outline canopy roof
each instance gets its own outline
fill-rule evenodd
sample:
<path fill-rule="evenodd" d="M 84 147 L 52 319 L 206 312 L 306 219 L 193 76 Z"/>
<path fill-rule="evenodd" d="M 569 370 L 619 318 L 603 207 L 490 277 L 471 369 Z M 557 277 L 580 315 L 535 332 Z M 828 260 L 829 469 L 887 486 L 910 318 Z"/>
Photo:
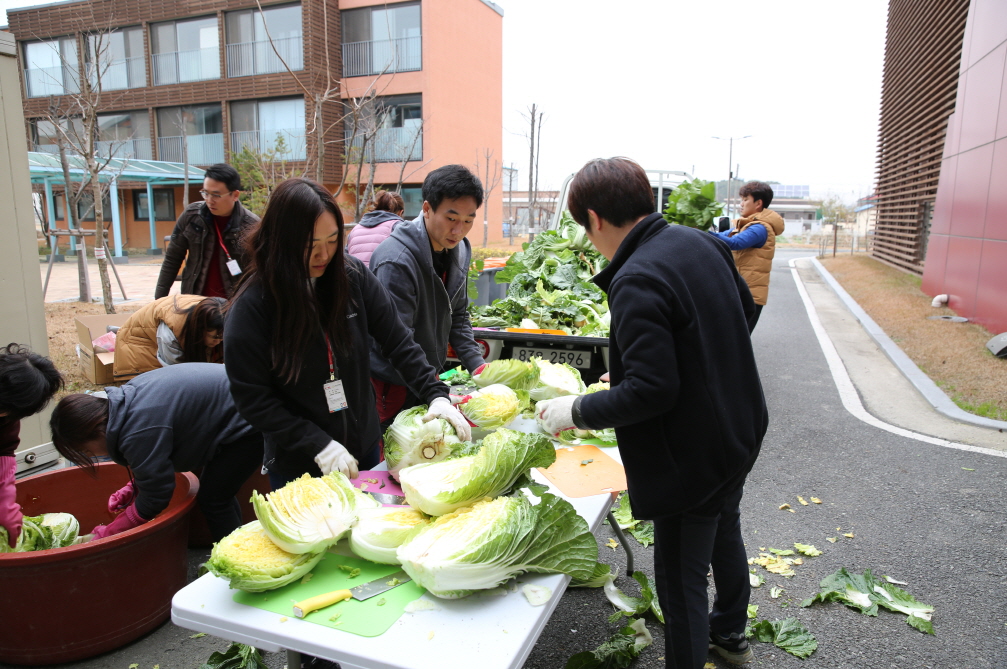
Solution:
<path fill-rule="evenodd" d="M 99 181 L 107 182 L 113 179 L 132 182 L 147 182 L 163 185 L 183 185 L 186 169 L 190 182 L 202 182 L 205 173 L 205 169 L 179 163 L 149 160 L 112 158 L 101 160 L 107 163 L 99 174 Z M 47 179 L 52 183 L 63 183 L 64 177 L 59 155 L 37 152 L 28 152 L 28 159 L 31 183 L 44 183 Z M 87 171 L 83 157 L 75 154 L 67 155 L 71 179 L 79 180 Z"/>

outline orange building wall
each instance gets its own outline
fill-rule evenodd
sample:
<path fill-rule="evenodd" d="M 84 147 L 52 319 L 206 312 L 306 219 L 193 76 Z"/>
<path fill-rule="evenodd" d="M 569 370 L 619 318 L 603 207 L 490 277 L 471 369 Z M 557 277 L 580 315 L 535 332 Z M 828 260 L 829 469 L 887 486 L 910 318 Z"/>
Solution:
<path fill-rule="evenodd" d="M 481 168 L 477 173 L 485 181 L 483 149 L 492 150 L 491 169 L 494 161 L 498 162 L 497 173 L 502 171 L 502 16 L 480 0 L 421 0 L 422 67 L 421 71 L 391 74 L 380 77 L 356 77 L 343 80 L 347 97 L 359 95 L 373 84 L 380 96 L 422 93 L 423 127 L 423 162 L 410 162 L 406 168 L 406 183 L 419 185 L 430 171 L 446 164 L 460 163 L 476 171 L 478 157 Z M 502 179 L 483 206 L 489 209 L 489 242 L 502 242 Z M 397 183 L 401 164 L 378 164 L 374 183 Z M 473 246 L 481 246 L 483 238 L 482 209 L 468 237 Z M 368 0 L 340 0 L 340 10 L 384 4 Z"/>

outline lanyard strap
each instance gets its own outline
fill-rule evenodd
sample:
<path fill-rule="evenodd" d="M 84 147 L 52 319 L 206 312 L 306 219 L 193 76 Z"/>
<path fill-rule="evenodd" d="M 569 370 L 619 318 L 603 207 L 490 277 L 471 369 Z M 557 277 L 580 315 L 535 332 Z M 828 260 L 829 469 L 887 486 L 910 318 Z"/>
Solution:
<path fill-rule="evenodd" d="M 332 349 L 328 335 L 323 333 L 326 345 L 328 358 L 328 363 L 330 375 L 330 381 L 336 381 L 334 358 Z"/>
<path fill-rule="evenodd" d="M 232 260 L 232 259 L 223 241 L 221 231 L 215 218 L 213 224 L 214 229 L 216 233 L 217 240 L 226 257 L 228 261 Z"/>

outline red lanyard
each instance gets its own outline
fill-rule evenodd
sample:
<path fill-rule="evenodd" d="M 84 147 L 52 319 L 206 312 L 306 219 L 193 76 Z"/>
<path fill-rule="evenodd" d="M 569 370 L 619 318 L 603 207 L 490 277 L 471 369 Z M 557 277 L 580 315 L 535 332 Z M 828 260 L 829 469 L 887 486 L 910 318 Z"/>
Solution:
<path fill-rule="evenodd" d="M 336 381 L 335 373 L 335 369 L 333 353 L 330 343 L 328 335 L 323 333 L 327 349 L 328 359 L 328 363 L 330 374 L 330 381 Z"/>
<path fill-rule="evenodd" d="M 216 236 L 219 244 L 222 250 L 223 250 L 228 261 L 230 261 L 231 257 L 224 243 L 222 238 L 222 234 L 216 220 L 214 220 L 214 224 L 213 226 L 216 232 Z"/>

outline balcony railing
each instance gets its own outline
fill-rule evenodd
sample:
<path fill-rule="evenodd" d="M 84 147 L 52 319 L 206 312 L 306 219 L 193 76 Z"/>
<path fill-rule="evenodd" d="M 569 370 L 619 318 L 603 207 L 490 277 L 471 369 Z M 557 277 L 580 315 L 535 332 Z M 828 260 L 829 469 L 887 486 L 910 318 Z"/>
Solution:
<path fill-rule="evenodd" d="M 343 77 L 364 76 L 387 73 L 421 70 L 421 36 L 388 40 L 343 43 Z"/>
<path fill-rule="evenodd" d="M 100 141 L 96 142 L 96 153 L 99 158 L 110 156 L 116 158 L 125 159 L 130 158 L 142 160 L 149 160 L 153 159 L 150 138 L 131 138 L 133 139 L 120 140 Z"/>
<path fill-rule="evenodd" d="M 34 151 L 37 152 L 58 155 L 59 149 L 57 144 L 40 144 L 36 143 L 34 146 Z"/>
<path fill-rule="evenodd" d="M 187 140 L 188 156 L 188 164 L 195 165 L 209 165 L 224 162 L 223 133 L 219 133 L 199 135 L 190 135 L 186 137 L 158 137 L 158 159 L 162 161 L 175 162 L 183 162 L 183 139 Z"/>
<path fill-rule="evenodd" d="M 154 85 L 161 85 L 195 81 L 216 79 L 220 78 L 219 55 L 219 49 L 215 47 L 187 51 L 152 54 L 152 66 Z"/>
<path fill-rule="evenodd" d="M 235 153 L 239 152 L 246 147 L 250 150 L 257 153 L 265 153 L 277 150 L 278 136 L 282 136 L 285 149 L 282 153 L 275 153 L 275 159 L 293 161 L 306 159 L 306 146 L 305 129 L 280 129 L 231 132 L 231 150 Z"/>
<path fill-rule="evenodd" d="M 94 63 L 87 63 L 88 76 L 92 86 L 96 86 L 100 75 L 102 90 L 123 90 L 133 88 L 147 87 L 144 57 L 138 57 L 125 59 L 112 61 L 100 66 Z"/>
<path fill-rule="evenodd" d="M 364 157 L 365 161 L 388 162 L 416 161 L 422 159 L 422 132 L 420 127 L 407 128 L 382 128 L 377 130 L 372 139 L 368 141 Z M 363 143 L 363 136 L 357 135 L 351 143 L 351 148 L 358 153 Z"/>
<path fill-rule="evenodd" d="M 77 72 L 72 66 L 55 66 L 41 68 L 29 68 L 24 71 L 27 93 L 27 97 L 45 97 L 51 95 L 61 95 L 67 93 L 79 93 L 79 84 Z"/>
<path fill-rule="evenodd" d="M 227 62 L 227 77 L 234 77 L 281 72 L 286 71 L 283 62 L 292 70 L 297 71 L 303 69 L 303 50 L 301 36 L 272 40 L 276 47 L 275 51 L 269 41 L 262 41 L 228 44 L 226 48 Z"/>

